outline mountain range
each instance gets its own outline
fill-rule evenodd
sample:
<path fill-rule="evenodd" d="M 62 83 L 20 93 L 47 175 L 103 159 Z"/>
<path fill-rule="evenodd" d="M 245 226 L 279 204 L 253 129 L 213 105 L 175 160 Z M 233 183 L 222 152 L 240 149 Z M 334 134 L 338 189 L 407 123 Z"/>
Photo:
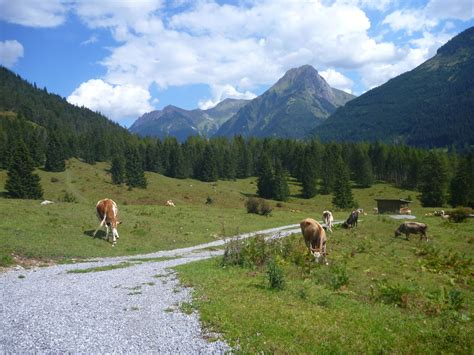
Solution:
<path fill-rule="evenodd" d="M 239 134 L 245 136 L 262 137 L 303 138 L 307 136 L 309 132 L 323 122 L 339 107 L 354 98 L 354 96 L 339 90 L 330 87 L 312 66 L 306 65 L 290 70 L 274 85 L 260 96 L 252 100 L 221 126 L 215 135 L 230 137 Z"/>
<path fill-rule="evenodd" d="M 390 143 L 401 143 L 422 147 L 443 147 L 453 145 L 463 148 L 474 145 L 474 27 L 471 27 L 453 38 L 440 48 L 435 56 L 414 69 L 390 80 L 386 83 L 358 97 L 339 109 L 311 134 L 325 141 L 374 141 L 378 140 Z"/>
<path fill-rule="evenodd" d="M 154 136 L 162 138 L 166 136 L 173 136 L 182 142 L 189 136 L 199 134 L 209 137 L 214 135 L 230 137 L 237 135 L 260 137 L 274 136 L 288 138 L 304 138 L 314 128 L 320 124 L 339 107 L 355 97 L 354 96 L 330 87 L 312 66 L 306 65 L 297 68 L 291 69 L 275 84 L 261 95 L 252 100 L 240 100 L 226 99 L 210 110 L 186 110 L 173 106 L 168 106 L 163 109 L 144 114 L 129 128 L 131 132 L 144 136 Z"/>
<path fill-rule="evenodd" d="M 242 107 L 248 103 L 249 100 L 225 99 L 213 108 L 206 110 L 197 109 L 191 110 L 187 110 L 171 105 L 167 106 L 162 110 L 158 110 L 146 113 L 133 123 L 129 130 L 142 136 L 153 136 L 161 138 L 168 136 L 172 136 L 177 138 L 181 142 L 185 141 L 189 136 L 198 135 L 210 137 L 215 134 L 220 126 L 237 112 Z"/>

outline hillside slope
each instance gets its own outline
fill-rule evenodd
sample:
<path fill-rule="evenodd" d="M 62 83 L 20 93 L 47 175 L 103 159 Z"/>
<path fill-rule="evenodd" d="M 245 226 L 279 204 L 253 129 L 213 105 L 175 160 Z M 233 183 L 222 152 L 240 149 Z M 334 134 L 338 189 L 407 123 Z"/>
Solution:
<path fill-rule="evenodd" d="M 411 71 L 403 74 L 364 94 L 340 108 L 319 127 L 311 133 L 325 141 L 335 140 L 344 141 L 374 141 L 379 140 L 391 143 L 402 143 L 423 147 L 442 147 L 452 145 L 462 147 L 474 144 L 474 27 L 456 36 L 438 50 L 435 56 Z"/>

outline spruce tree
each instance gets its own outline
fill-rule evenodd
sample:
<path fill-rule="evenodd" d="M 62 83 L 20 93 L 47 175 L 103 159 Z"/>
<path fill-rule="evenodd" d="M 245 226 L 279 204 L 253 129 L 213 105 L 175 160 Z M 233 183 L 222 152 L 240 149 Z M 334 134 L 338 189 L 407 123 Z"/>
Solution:
<path fill-rule="evenodd" d="M 147 182 L 146 178 L 144 174 L 142 161 L 137 148 L 131 146 L 127 149 L 125 159 L 126 159 L 125 166 L 125 182 L 129 188 L 137 187 L 142 188 L 147 188 Z"/>
<path fill-rule="evenodd" d="M 450 184 L 450 203 L 453 207 L 460 206 L 470 207 L 474 208 L 474 154 L 469 155 L 461 159 L 457 168 L 456 173 Z"/>
<path fill-rule="evenodd" d="M 335 177 L 334 184 L 334 194 L 332 202 L 335 207 L 343 209 L 353 207 L 354 203 L 353 197 L 350 184 L 350 176 L 348 167 L 344 163 L 341 157 L 338 157 L 334 164 L 336 171 L 338 172 Z"/>
<path fill-rule="evenodd" d="M 263 198 L 269 198 L 269 199 L 273 197 L 273 193 L 274 179 L 272 165 L 268 155 L 265 151 L 261 156 L 259 161 L 259 165 L 257 179 L 257 195 Z"/>
<path fill-rule="evenodd" d="M 419 189 L 421 193 L 420 199 L 421 203 L 424 207 L 442 207 L 446 202 L 447 198 L 448 178 L 447 163 L 438 153 L 431 151 L 423 161 L 421 171 L 421 183 Z"/>
<path fill-rule="evenodd" d="M 285 172 L 280 161 L 281 160 L 277 160 L 275 164 L 275 174 L 273 180 L 273 199 L 281 201 L 286 201 L 289 196 L 289 188 Z"/>
<path fill-rule="evenodd" d="M 302 193 L 303 197 L 308 199 L 313 197 L 317 195 L 316 178 L 316 169 L 314 168 L 313 161 L 309 152 L 306 151 L 301 161 L 300 172 L 302 187 Z"/>
<path fill-rule="evenodd" d="M 46 153 L 45 171 L 60 172 L 65 171 L 65 155 L 63 147 L 59 139 L 57 134 L 55 132 L 51 132 L 48 138 L 48 143 Z"/>
<path fill-rule="evenodd" d="M 112 183 L 117 185 L 121 184 L 125 182 L 125 162 L 122 156 L 115 156 L 112 161 L 110 170 L 112 179 Z"/>
<path fill-rule="evenodd" d="M 205 148 L 203 154 L 198 175 L 200 180 L 207 182 L 217 181 L 218 177 L 218 173 L 215 155 L 212 148 L 209 143 Z"/>
<path fill-rule="evenodd" d="M 40 182 L 40 177 L 36 174 L 33 173 L 34 169 L 34 164 L 27 148 L 23 141 L 19 141 L 14 149 L 8 168 L 7 179 L 5 186 L 8 195 L 13 198 L 34 199 L 41 199 L 43 196 L 43 191 Z"/>
<path fill-rule="evenodd" d="M 367 188 L 373 185 L 374 179 L 371 162 L 369 157 L 367 153 L 360 147 L 355 147 L 352 159 L 355 163 L 353 170 L 354 174 L 354 179 L 357 184 L 361 187 Z"/>

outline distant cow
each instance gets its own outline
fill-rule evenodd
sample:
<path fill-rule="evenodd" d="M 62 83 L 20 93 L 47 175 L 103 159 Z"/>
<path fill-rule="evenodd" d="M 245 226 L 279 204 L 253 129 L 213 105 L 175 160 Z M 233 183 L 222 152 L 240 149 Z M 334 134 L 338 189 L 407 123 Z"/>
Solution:
<path fill-rule="evenodd" d="M 326 210 L 327 211 L 323 211 L 323 221 L 325 224 L 328 231 L 332 232 L 333 220 L 333 216 L 331 212 Z"/>
<path fill-rule="evenodd" d="M 352 228 L 357 226 L 358 222 L 358 217 L 359 213 L 357 210 L 353 210 L 347 219 L 342 225 L 345 228 Z"/>
<path fill-rule="evenodd" d="M 428 240 L 427 236 L 426 235 L 427 228 L 428 228 L 426 224 L 417 222 L 403 222 L 398 228 L 395 232 L 395 237 L 400 236 L 402 233 L 405 234 L 407 240 L 409 239 L 409 235 L 412 234 L 420 234 L 420 240 L 424 238 Z"/>
<path fill-rule="evenodd" d="M 411 215 L 411 210 L 407 207 L 402 207 L 401 209 L 400 207 L 399 213 L 402 214 L 407 215 Z"/>
<path fill-rule="evenodd" d="M 165 206 L 167 206 L 176 207 L 173 201 L 171 200 L 167 200 L 165 204 Z"/>
<path fill-rule="evenodd" d="M 326 264 L 327 264 L 325 259 L 326 255 L 326 234 L 322 226 L 315 220 L 310 218 L 306 218 L 300 222 L 301 229 L 304 239 L 306 245 L 311 253 L 315 258 L 318 263 L 322 257 Z"/>
<path fill-rule="evenodd" d="M 115 246 L 116 241 L 119 237 L 117 227 L 121 222 L 117 220 L 118 209 L 116 203 L 112 200 L 107 198 L 102 200 L 98 201 L 96 208 L 97 218 L 101 221 L 99 226 L 93 234 L 94 238 L 99 229 L 105 225 L 106 227 L 106 237 L 109 241 L 109 226 L 112 231 L 112 246 Z"/>

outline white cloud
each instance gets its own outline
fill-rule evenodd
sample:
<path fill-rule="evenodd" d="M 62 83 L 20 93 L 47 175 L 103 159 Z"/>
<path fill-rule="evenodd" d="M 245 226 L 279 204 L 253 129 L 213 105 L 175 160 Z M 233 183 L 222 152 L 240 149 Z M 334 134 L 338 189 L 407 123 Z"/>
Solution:
<path fill-rule="evenodd" d="M 82 42 L 81 41 L 81 45 L 87 45 L 92 44 L 98 42 L 98 36 L 95 34 L 94 34 L 89 37 L 90 38 L 86 40 Z"/>
<path fill-rule="evenodd" d="M 43 0 L 39 1 L 35 0 L 0 0 L 0 20 L 29 27 L 55 27 L 61 25 L 66 20 L 67 6 L 60 0 Z"/>
<path fill-rule="evenodd" d="M 8 68 L 12 68 L 19 58 L 23 57 L 24 51 L 22 44 L 15 40 L 7 40 L 0 43 L 0 64 Z"/>
<path fill-rule="evenodd" d="M 147 112 L 154 110 L 154 107 L 148 102 L 151 98 L 149 92 L 141 87 L 133 85 L 112 85 L 100 79 L 93 79 L 81 84 L 67 99 L 67 101 L 78 106 L 84 106 L 94 111 L 98 111 L 113 120 L 118 121 L 128 118 L 135 118 Z"/>
<path fill-rule="evenodd" d="M 435 55 L 438 48 L 449 40 L 454 34 L 442 33 L 435 35 L 428 32 L 423 32 L 422 37 L 410 40 L 407 47 L 400 49 L 400 58 L 398 61 L 374 64 L 365 66 L 360 69 L 363 83 L 370 89 L 379 85 L 396 76 L 413 69 Z"/>
<path fill-rule="evenodd" d="M 424 8 L 410 8 L 401 10 L 397 10 L 386 16 L 382 23 L 390 26 L 392 30 L 399 31 L 404 30 L 410 35 L 418 31 L 424 31 L 429 30 L 440 24 L 441 21 L 448 19 L 453 19 L 465 21 L 474 18 L 474 6 L 472 0 L 431 0 Z"/>
<path fill-rule="evenodd" d="M 203 110 L 211 108 L 217 105 L 218 103 L 227 98 L 242 99 L 247 99 L 249 100 L 255 98 L 257 95 L 249 91 L 241 92 L 237 91 L 233 86 L 229 85 L 213 85 L 211 89 L 212 89 L 213 98 L 209 100 L 203 100 L 198 103 L 198 107 Z"/>
<path fill-rule="evenodd" d="M 328 83 L 331 87 L 339 89 L 352 94 L 352 88 L 354 84 L 352 80 L 341 73 L 331 68 L 324 71 L 320 71 L 319 73 Z"/>
<path fill-rule="evenodd" d="M 426 13 L 429 15 L 439 19 L 457 19 L 465 21 L 474 18 L 474 4 L 472 0 L 458 0 L 454 1 L 450 0 L 431 0 L 426 7 Z"/>

